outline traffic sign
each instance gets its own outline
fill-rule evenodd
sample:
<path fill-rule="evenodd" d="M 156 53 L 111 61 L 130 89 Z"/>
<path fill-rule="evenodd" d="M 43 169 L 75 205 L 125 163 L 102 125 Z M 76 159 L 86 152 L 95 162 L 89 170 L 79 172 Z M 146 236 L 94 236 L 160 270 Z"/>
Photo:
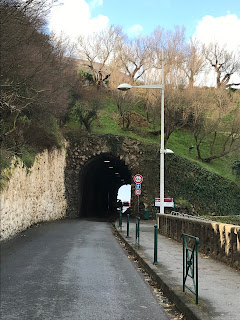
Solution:
<path fill-rule="evenodd" d="M 137 184 L 141 183 L 139 184 L 141 184 L 143 180 L 143 179 L 142 175 L 138 174 L 137 173 L 134 177 L 134 182 Z"/>
<path fill-rule="evenodd" d="M 137 189 L 141 189 L 141 183 L 136 183 L 135 188 Z"/>
<path fill-rule="evenodd" d="M 135 193 L 137 196 L 141 195 L 141 189 L 135 189 Z"/>

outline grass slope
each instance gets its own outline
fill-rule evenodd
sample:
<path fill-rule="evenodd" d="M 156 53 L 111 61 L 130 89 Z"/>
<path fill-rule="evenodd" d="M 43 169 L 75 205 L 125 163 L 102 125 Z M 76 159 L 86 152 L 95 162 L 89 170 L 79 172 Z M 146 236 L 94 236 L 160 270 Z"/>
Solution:
<path fill-rule="evenodd" d="M 189 160 L 199 163 L 201 166 L 210 171 L 231 180 L 240 186 L 240 181 L 232 172 L 231 166 L 233 161 L 240 158 L 239 152 L 232 153 L 224 157 L 214 160 L 210 163 L 204 163 L 198 160 L 196 150 L 194 147 L 190 152 L 189 147 L 195 144 L 193 136 L 191 132 L 187 130 L 176 130 L 170 137 L 167 143 L 166 147 L 172 149 L 174 153 Z M 119 123 L 119 115 L 116 104 L 110 102 L 103 109 L 99 111 L 98 119 L 94 121 L 92 132 L 98 134 L 110 134 L 122 136 L 127 136 L 134 139 L 149 143 L 160 144 L 160 139 L 149 132 L 153 129 L 151 126 L 149 128 L 143 127 L 134 127 L 134 124 L 127 130 L 122 128 L 122 127 Z M 206 141 L 202 147 L 202 153 L 207 154 L 210 142 Z"/>

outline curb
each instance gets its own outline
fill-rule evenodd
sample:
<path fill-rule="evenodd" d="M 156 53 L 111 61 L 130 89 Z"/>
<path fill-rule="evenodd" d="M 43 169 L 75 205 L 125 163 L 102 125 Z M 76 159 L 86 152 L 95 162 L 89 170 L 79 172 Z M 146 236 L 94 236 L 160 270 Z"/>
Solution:
<path fill-rule="evenodd" d="M 124 235 L 120 232 L 116 226 L 116 223 L 113 223 L 114 230 L 125 244 L 127 248 L 131 251 L 133 251 L 138 261 L 143 268 L 151 277 L 155 281 L 156 281 L 163 291 L 166 296 L 174 303 L 181 313 L 183 313 L 187 320 L 210 320 L 211 318 L 200 310 L 199 304 L 198 307 L 192 303 L 187 299 L 186 294 L 179 290 L 177 290 L 176 285 L 172 284 L 170 281 L 165 278 L 163 273 L 159 267 L 153 264 L 153 262 L 148 260 L 141 250 L 134 247 L 132 243 L 131 244 L 126 240 Z"/>

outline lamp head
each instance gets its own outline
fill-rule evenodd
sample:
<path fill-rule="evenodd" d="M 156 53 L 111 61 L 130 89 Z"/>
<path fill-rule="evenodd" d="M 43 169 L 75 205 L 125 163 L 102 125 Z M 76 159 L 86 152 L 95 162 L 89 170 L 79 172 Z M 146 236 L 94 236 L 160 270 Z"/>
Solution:
<path fill-rule="evenodd" d="M 171 153 L 175 153 L 170 149 L 165 149 L 165 153 L 169 153 L 167 154 Z"/>
<path fill-rule="evenodd" d="M 132 86 L 128 84 L 125 83 L 121 84 L 116 88 L 122 91 L 126 91 L 132 88 Z"/>

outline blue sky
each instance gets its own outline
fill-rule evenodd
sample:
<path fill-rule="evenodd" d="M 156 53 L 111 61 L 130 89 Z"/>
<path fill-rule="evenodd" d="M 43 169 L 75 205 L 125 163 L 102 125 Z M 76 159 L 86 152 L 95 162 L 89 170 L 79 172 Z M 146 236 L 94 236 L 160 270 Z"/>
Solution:
<path fill-rule="evenodd" d="M 240 18 L 240 0 L 205 0 L 199 1 L 187 0 L 183 1 L 179 0 L 125 0 L 118 1 L 110 0 L 103 0 L 101 5 L 92 6 L 92 15 L 97 16 L 100 14 L 108 17 L 111 24 L 123 26 L 126 32 L 134 25 L 140 25 L 143 29 L 143 34 L 149 34 L 159 25 L 167 29 L 173 29 L 174 25 L 185 25 L 187 37 L 190 37 L 196 30 L 198 24 L 204 16 L 208 15 L 215 17 L 225 16 L 228 14 L 236 14 Z M 88 0 L 87 3 L 91 6 L 92 1 Z"/>
<path fill-rule="evenodd" d="M 131 37 L 135 36 L 139 34 L 147 35 L 153 32 L 156 27 L 160 26 L 167 30 L 174 29 L 174 25 L 185 26 L 187 40 L 200 29 L 201 37 L 207 36 L 210 33 L 217 33 L 219 37 L 225 38 L 225 42 L 228 40 L 239 44 L 239 39 L 236 38 L 240 31 L 240 0 L 211 0 L 193 1 L 187 0 L 183 1 L 179 0 L 98 0 L 58 0 L 62 5 L 53 7 L 49 20 L 49 29 L 57 34 L 63 33 L 73 39 L 80 34 L 85 34 L 98 31 L 112 24 L 123 27 L 123 31 Z"/>

